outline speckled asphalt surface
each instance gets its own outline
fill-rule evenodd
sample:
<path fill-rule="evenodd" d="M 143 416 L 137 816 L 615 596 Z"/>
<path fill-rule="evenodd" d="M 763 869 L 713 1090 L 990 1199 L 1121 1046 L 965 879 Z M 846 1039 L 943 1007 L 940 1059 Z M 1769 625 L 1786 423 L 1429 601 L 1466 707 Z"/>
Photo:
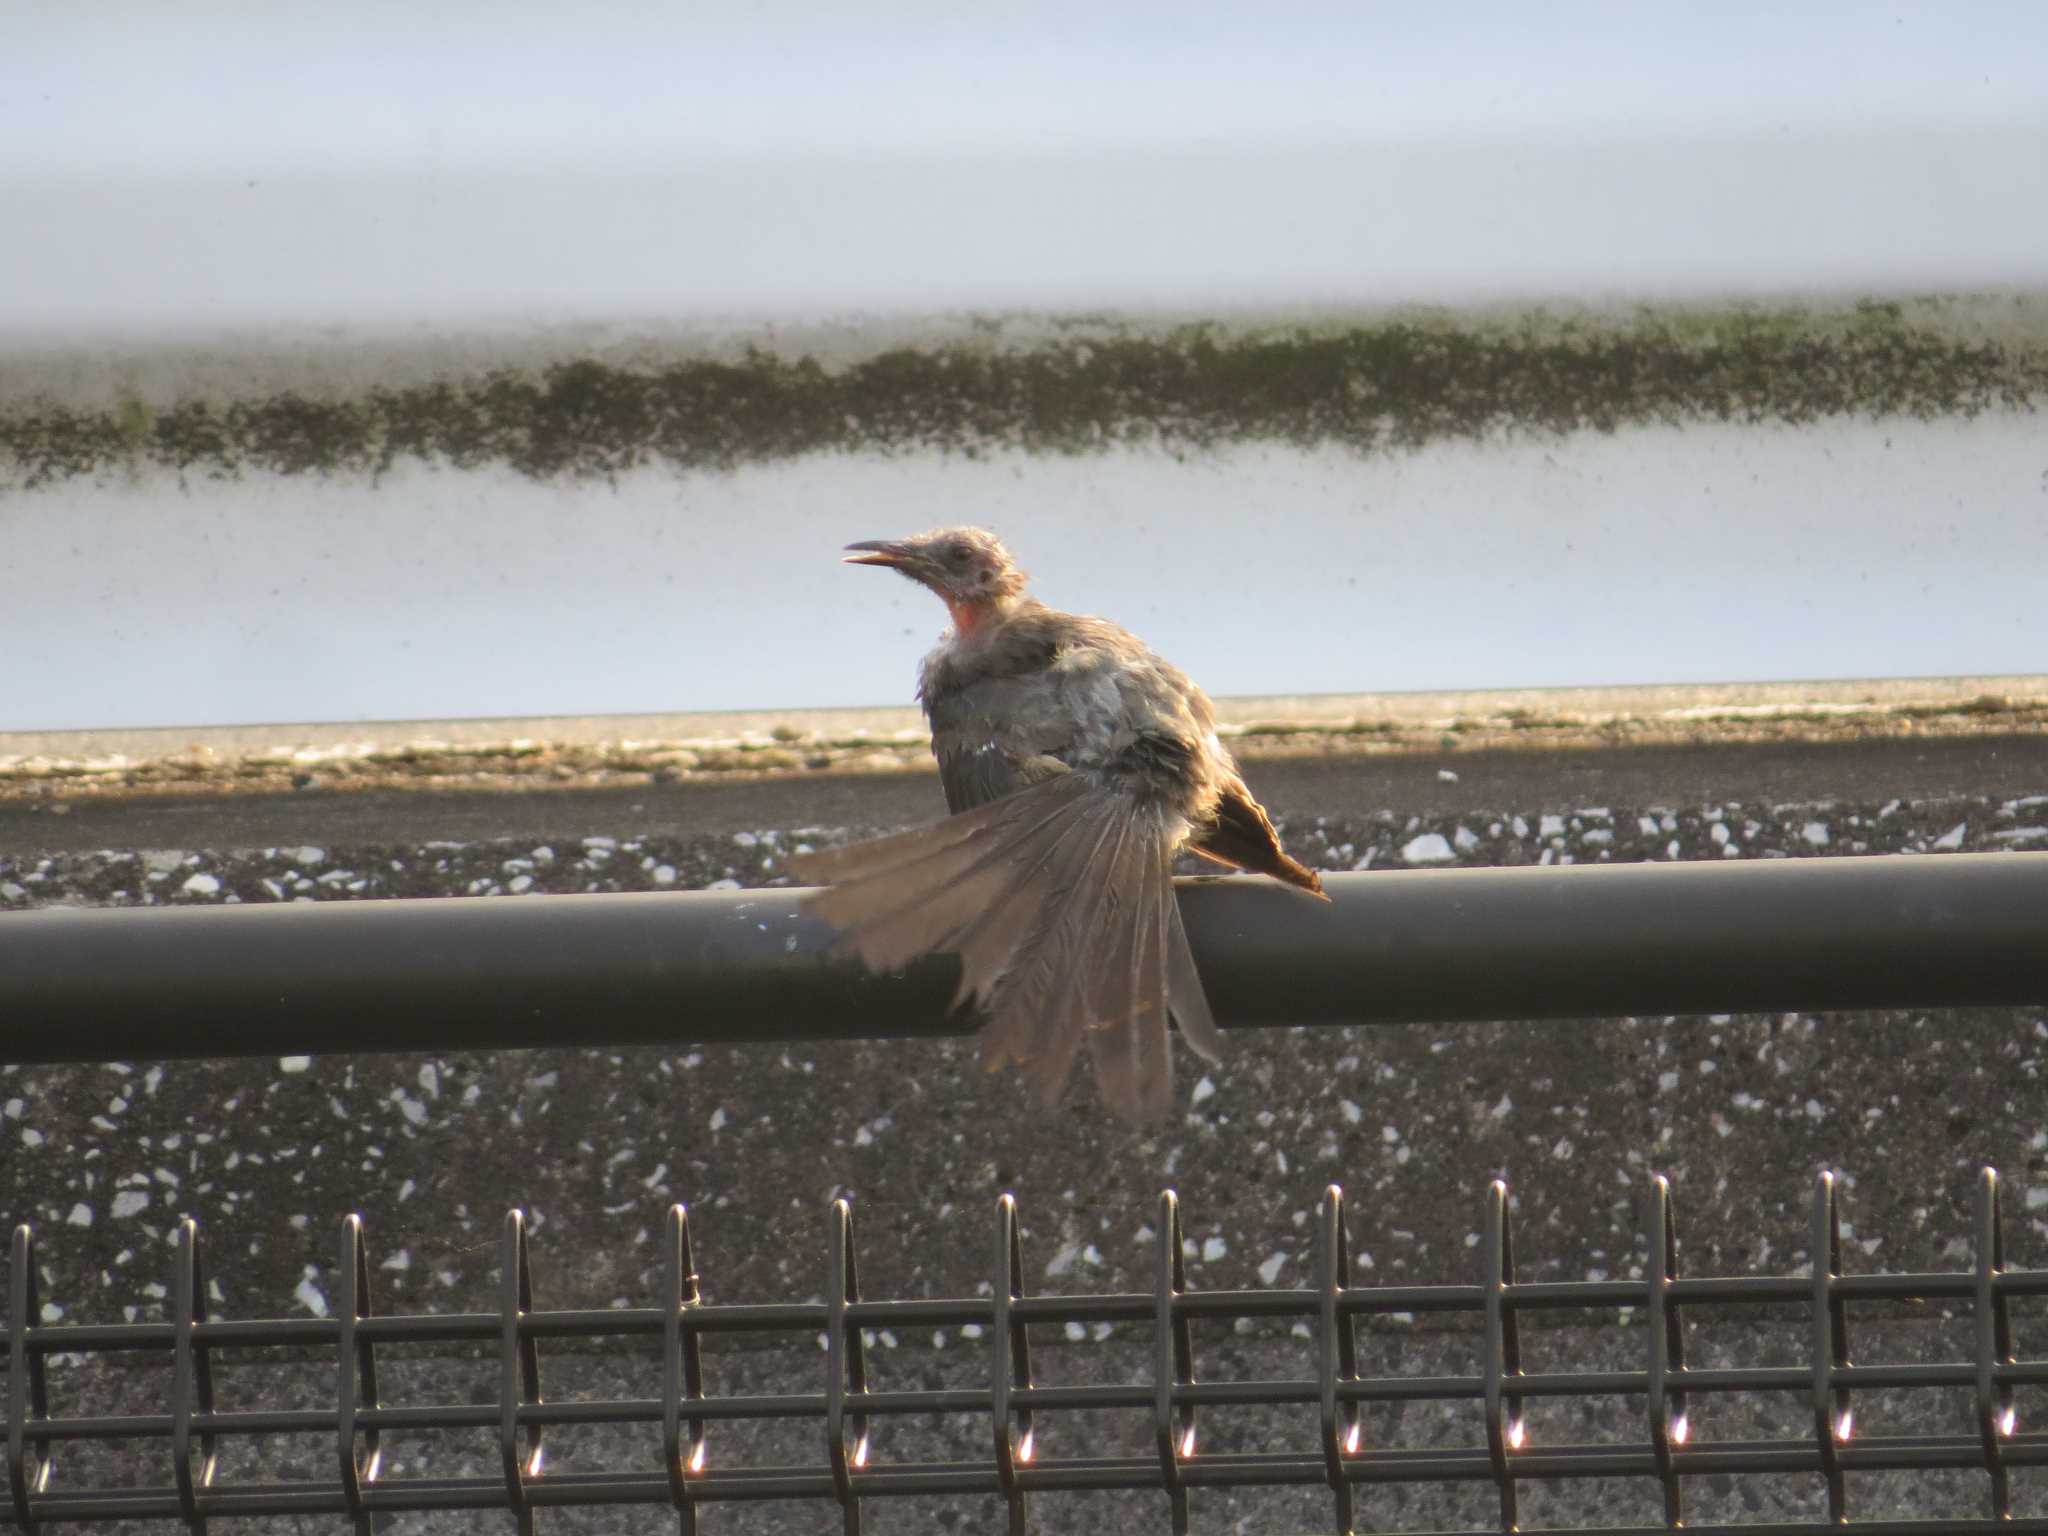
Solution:
<path fill-rule="evenodd" d="M 1078 1094 L 1053 1114 L 1035 1112 L 1013 1081 L 981 1075 L 967 1040 L 244 1061 L 0 1068 L 0 1217 L 36 1226 L 48 1321 L 162 1317 L 174 1217 L 201 1222 L 218 1316 L 306 1315 L 332 1306 L 337 1225 L 350 1210 L 366 1217 L 379 1311 L 490 1309 L 505 1206 L 529 1209 L 539 1305 L 646 1304 L 656 1295 L 661 1211 L 690 1203 L 708 1300 L 806 1300 L 824 1293 L 828 1199 L 853 1199 L 869 1296 L 974 1295 L 985 1283 L 992 1202 L 1006 1189 L 1022 1202 L 1028 1284 L 1037 1291 L 1146 1289 L 1161 1186 L 1181 1191 L 1196 1288 L 1307 1284 L 1311 1207 L 1328 1181 L 1347 1187 L 1359 1279 L 1417 1283 L 1476 1279 L 1481 1192 L 1494 1175 L 1510 1180 L 1523 1278 L 1639 1274 L 1645 1185 L 1654 1170 L 1674 1179 L 1688 1272 L 1788 1272 L 1804 1264 L 1812 1177 L 1833 1166 L 1845 1181 L 1852 1269 L 1945 1269 L 1966 1263 L 1973 1170 L 1989 1161 L 2005 1172 L 2010 1262 L 2048 1266 L 2048 1006 L 2043 1009 L 1617 1020 L 1560 1025 L 1244 1032 L 1223 1071 L 1181 1074 L 1185 1114 L 1155 1137 L 1122 1130 Z M 0 810 L 0 907 L 676 888 L 775 882 L 796 844 L 923 818 L 938 804 L 930 778 L 894 776 L 581 794 L 82 807 L 71 816 Z M 1251 772 L 1299 857 L 1325 868 L 2048 848 L 2048 740 L 1278 763 Z M 1196 1497 L 1196 1530 L 1326 1529 L 1326 1494 L 1299 1490 Z M 1695 1520 L 1817 1513 L 1815 1478 L 1694 1479 Z M 984 1350 L 953 1334 L 876 1340 L 883 1383 L 972 1382 Z M 1563 1484 L 1532 1496 L 1531 1524 L 1660 1519 L 1647 1484 Z M 96 1361 L 54 1371 L 57 1412 L 161 1402 L 163 1372 Z M 543 1362 L 550 1395 L 650 1395 L 655 1364 L 566 1347 Z M 815 1387 L 822 1354 L 736 1345 L 714 1349 L 713 1391 Z M 1146 1379 L 1149 1340 L 1113 1330 L 1104 1341 L 1045 1340 L 1049 1379 Z M 1259 1330 L 1198 1340 L 1201 1374 L 1305 1375 L 1301 1342 Z M 1166 1528 L 1156 1495 L 1040 1497 L 1036 1529 Z M 490 1400 L 491 1361 L 429 1358 L 393 1367 L 387 1401 Z M 331 1404 L 327 1366 L 228 1360 L 223 1399 Z M 1487 1522 L 1487 1491 L 1429 1487 L 1384 1494 L 1372 1524 L 1418 1529 Z M 1866 1511 L 1981 1513 L 1983 1479 L 1855 1481 Z M 1458 1370 L 1476 1336 L 1425 1324 L 1372 1335 L 1392 1370 Z M 1541 1359 L 1640 1363 L 1641 1328 L 1539 1329 Z M 121 1453 L 68 1453 L 58 1482 L 162 1481 L 169 1452 L 148 1439 Z M 1956 1330 L 1882 1317 L 1860 1336 L 1859 1359 L 1955 1356 Z M 1547 1407 L 1558 1438 L 1633 1439 L 1641 1400 Z M 1313 1443 L 1313 1414 L 1216 1415 L 1216 1447 Z M 1414 1405 L 1374 1433 L 1415 1444 L 1472 1442 L 1478 1410 Z M 889 1502 L 886 1529 L 991 1529 L 991 1500 Z M 718 1508 L 710 1531 L 822 1530 L 837 1524 L 829 1505 Z M 564 1435 L 562 1465 L 655 1466 L 652 1434 Z M 986 1428 L 915 1421 L 878 1455 L 978 1455 Z M 495 1467 L 489 1436 L 394 1446 L 399 1467 Z M 544 1515 L 546 1529 L 668 1529 L 670 1517 L 645 1509 Z M 260 1463 L 277 1475 L 328 1476 L 331 1443 L 281 1441 Z M 1964 1429 L 1964 1404 L 1899 1393 L 1895 1421 Z M 1146 1440 L 1139 1417 L 1048 1431 L 1074 1444 Z M 1746 1328 L 1699 1347 L 1802 1353 L 1797 1326 L 1773 1344 Z M 503 1517 L 420 1515 L 396 1530 L 492 1529 Z M 820 1459 L 785 1427 L 743 1453 Z M 2024 1313 L 2020 1352 L 2048 1351 L 2048 1317 Z M 2048 1483 L 2021 1480 L 2021 1512 L 2048 1512 Z M 1730 1404 L 1707 1432 L 1726 1438 L 1751 1408 Z M 223 1477 L 256 1475 L 248 1452 Z"/>

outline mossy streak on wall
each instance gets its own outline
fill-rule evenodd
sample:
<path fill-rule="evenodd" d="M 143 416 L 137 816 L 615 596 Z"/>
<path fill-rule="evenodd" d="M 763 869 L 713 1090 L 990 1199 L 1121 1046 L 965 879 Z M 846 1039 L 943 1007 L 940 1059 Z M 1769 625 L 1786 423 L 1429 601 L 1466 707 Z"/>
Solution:
<path fill-rule="evenodd" d="M 1241 442 L 1340 447 L 1365 453 L 1517 432 L 1542 435 L 1692 421 L 1803 424 L 1834 417 L 1967 417 L 1989 409 L 2033 409 L 2048 392 L 2048 346 L 2032 323 L 1971 335 L 1886 303 L 1832 309 L 1752 308 L 1645 310 L 1623 317 L 1413 315 L 1286 325 L 1058 322 L 1018 344 L 997 325 L 965 327 L 940 340 L 830 362 L 786 349 L 623 363 L 595 358 L 467 371 L 441 379 L 353 390 L 187 398 L 153 408 L 129 397 L 98 410 L 30 398 L 0 409 L 0 483 L 35 487 L 79 476 L 163 468 L 189 476 L 377 474 L 407 461 L 467 468 L 505 466 L 532 477 L 606 477 L 648 465 L 717 470 L 823 452 L 1079 453 L 1139 445 L 1183 455 Z"/>

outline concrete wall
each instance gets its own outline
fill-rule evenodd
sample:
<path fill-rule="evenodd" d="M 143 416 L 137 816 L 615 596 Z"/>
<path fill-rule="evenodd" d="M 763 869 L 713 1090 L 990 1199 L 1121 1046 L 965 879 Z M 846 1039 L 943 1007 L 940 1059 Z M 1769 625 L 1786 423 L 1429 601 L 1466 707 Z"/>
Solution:
<path fill-rule="evenodd" d="M 1962 7 L 1869 28 L 1851 8 L 1679 16 L 1499 10 L 1464 30 L 1312 5 L 1264 20 L 1046 11 L 964 25 L 915 6 L 852 25 L 828 8 L 782 5 L 720 22 L 617 4 L 577 18 L 369 12 L 343 34 L 282 14 L 102 22 L 49 8 L 30 13 L 15 65 L 73 87 L 0 102 L 0 491 L 0 568 L 7 582 L 0 730 L 862 704 L 899 700 L 939 615 L 899 583 L 834 566 L 840 543 L 957 519 L 997 525 L 1059 603 L 1122 618 L 1220 693 L 2033 672 L 2048 634 L 2034 591 L 2048 548 L 2037 408 L 2048 373 L 2048 40 L 2032 7 Z"/>
<path fill-rule="evenodd" d="M 742 356 L 700 334 L 612 344 L 581 336 L 538 355 L 507 341 L 304 346 L 20 363 L 0 423 L 15 475 L 0 523 L 0 563 L 14 575 L 0 728 L 20 730 L 297 719 L 393 719 L 865 704 L 899 699 L 943 615 L 908 583 L 836 564 L 839 544 L 949 521 L 984 522 L 1009 536 L 1051 601 L 1123 620 L 1221 694 L 2030 672 L 2048 655 L 2048 468 L 2033 407 L 2046 377 L 2038 298 L 2010 296 L 1941 308 L 1667 310 L 1552 317 L 1437 312 L 1230 325 L 987 323 L 795 336 Z"/>

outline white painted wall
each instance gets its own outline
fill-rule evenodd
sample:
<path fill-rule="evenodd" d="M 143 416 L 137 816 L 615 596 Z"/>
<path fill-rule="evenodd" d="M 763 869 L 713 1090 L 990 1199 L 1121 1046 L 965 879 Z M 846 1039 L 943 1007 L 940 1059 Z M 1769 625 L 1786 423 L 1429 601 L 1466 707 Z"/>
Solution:
<path fill-rule="evenodd" d="M 632 474 L 611 490 L 403 468 L 379 484 L 260 480 L 173 493 L 156 484 L 76 487 L 0 509 L 0 568 L 36 576 L 12 585 L 0 730 L 305 719 L 344 720 L 869 704 L 907 700 L 916 662 L 944 620 L 938 605 L 898 576 L 836 564 L 840 544 L 950 520 L 985 522 L 1006 534 L 1050 601 L 1123 621 L 1218 694 L 2036 672 L 2048 669 L 2048 452 L 2036 418 L 1958 422 L 1662 429 L 1371 458 L 1248 447 L 1181 462 L 1150 454 L 980 460 L 822 458 L 722 475 Z"/>
<path fill-rule="evenodd" d="M 1314 0 L 1241 7 L 1057 0 L 1006 6 L 773 0 L 757 5 L 364 0 L 344 8 L 223 0 L 176 5 L 15 0 L 6 12 L 0 133 L 0 333 L 145 334 L 284 325 L 541 325 L 573 320 L 1005 305 L 1368 303 L 1499 295 L 1974 286 L 2048 276 L 2048 8 L 2023 0 L 1870 7 L 1858 1 L 1409 5 Z"/>
<path fill-rule="evenodd" d="M 482 331 L 510 354 L 575 329 L 719 323 L 740 337 L 847 310 L 905 318 L 977 306 L 1183 308 L 1807 290 L 1853 293 L 2048 281 L 2048 8 L 2033 4 L 1371 7 L 1029 6 L 491 6 L 25 3 L 8 10 L 0 107 L 0 398 L 28 386 L 6 360 L 33 351 L 46 378 L 77 352 L 86 396 L 128 389 L 166 337 L 206 339 L 213 388 L 245 359 L 289 380 L 291 336 L 340 340 Z M 1047 598 L 1129 622 L 1219 693 L 2033 671 L 2047 654 L 2048 463 L 2034 419 L 1666 431 L 1367 458 L 1243 448 L 1197 459 L 819 460 L 717 476 L 631 475 L 615 489 L 403 468 L 381 481 L 73 482 L 0 500 L 0 729 L 867 703 L 900 698 L 938 611 L 899 582 L 832 564 L 839 543 L 957 519 L 998 525 L 1038 573 Z"/>

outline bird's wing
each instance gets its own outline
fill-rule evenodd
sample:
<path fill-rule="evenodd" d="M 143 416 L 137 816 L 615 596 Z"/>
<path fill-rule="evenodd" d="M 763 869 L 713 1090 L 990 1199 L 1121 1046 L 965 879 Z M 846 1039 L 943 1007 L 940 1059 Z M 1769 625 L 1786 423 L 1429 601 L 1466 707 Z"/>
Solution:
<path fill-rule="evenodd" d="M 1048 704 L 1055 698 L 1035 674 L 1012 674 L 983 675 L 925 700 L 932 722 L 932 756 L 938 759 L 938 780 L 946 792 L 946 809 L 956 815 L 1016 793 L 1061 768 L 1073 740 L 1073 722 Z"/>
<path fill-rule="evenodd" d="M 835 882 L 808 905 L 843 930 L 841 942 L 873 969 L 892 969 L 930 951 L 955 951 L 963 971 L 956 1000 L 984 1003 L 983 1059 L 992 1067 L 1013 1062 L 1024 1068 L 1046 1103 L 1056 1100 L 1084 1038 L 1094 1058 L 1105 1104 L 1133 1121 L 1156 1121 L 1170 1104 L 1169 1007 L 1193 1049 L 1214 1060 L 1220 1041 L 1187 946 L 1168 872 L 1177 820 L 1096 773 L 1051 771 L 1027 788 L 910 833 L 798 858 L 798 877 Z"/>
<path fill-rule="evenodd" d="M 971 742 L 955 739 L 942 746 L 935 736 L 934 751 L 949 812 L 957 813 L 998 800 L 1027 785 L 1022 763 L 993 739 Z"/>
<path fill-rule="evenodd" d="M 1191 851 L 1217 863 L 1270 876 L 1326 899 L 1319 874 L 1286 854 L 1268 814 L 1235 774 L 1226 781 L 1209 824 L 1197 829 L 1189 845 Z"/>

